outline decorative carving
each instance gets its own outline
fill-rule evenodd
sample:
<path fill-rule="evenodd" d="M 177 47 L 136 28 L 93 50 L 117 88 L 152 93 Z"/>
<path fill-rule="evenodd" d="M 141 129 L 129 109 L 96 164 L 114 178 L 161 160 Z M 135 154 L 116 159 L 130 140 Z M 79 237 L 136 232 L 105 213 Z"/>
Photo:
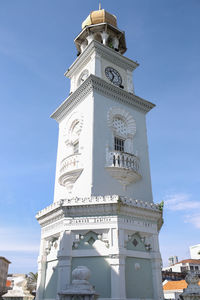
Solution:
<path fill-rule="evenodd" d="M 6 294 L 3 295 L 3 299 L 20 299 L 33 300 L 34 298 L 34 297 L 30 292 L 28 289 L 28 280 L 27 275 L 21 274 L 13 274 L 12 277 L 13 286 L 12 289 L 8 290 Z"/>
<path fill-rule="evenodd" d="M 50 254 L 52 248 L 54 247 L 56 250 L 58 246 L 57 240 L 58 242 L 58 237 L 51 237 L 51 238 L 47 240 L 46 248 L 45 249 L 46 255 Z"/>
<path fill-rule="evenodd" d="M 72 284 L 67 286 L 66 290 L 61 291 L 59 294 L 59 298 L 62 300 L 67 300 L 78 299 L 83 300 L 87 299 L 90 300 L 94 300 L 98 297 L 92 285 L 90 285 L 89 281 L 88 281 L 91 275 L 90 271 L 87 267 L 83 266 L 78 266 L 77 268 L 72 271 Z"/>
<path fill-rule="evenodd" d="M 95 90 L 106 96 L 110 97 L 116 100 L 130 105 L 140 110 L 145 113 L 151 110 L 155 105 L 152 103 L 145 100 L 118 87 L 106 82 L 106 81 L 94 75 L 90 74 L 90 75 L 81 86 L 64 101 L 61 106 L 50 116 L 58 122 L 62 120 L 64 116 L 72 110 L 78 103 L 82 102 L 89 93 Z"/>
<path fill-rule="evenodd" d="M 74 184 L 82 172 L 83 170 L 82 164 L 80 160 L 80 154 L 75 154 L 66 158 L 61 161 L 60 175 L 58 180 L 61 185 L 66 187 L 69 191 L 70 190 L 72 189 Z"/>
<path fill-rule="evenodd" d="M 147 202 L 140 200 L 125 197 L 116 195 L 108 195 L 104 196 L 94 196 L 86 198 L 79 198 L 63 199 L 56 202 L 48 206 L 44 209 L 38 212 L 36 216 L 37 220 L 38 219 L 43 216 L 48 214 L 52 211 L 56 211 L 59 207 L 68 206 L 75 206 L 94 205 L 101 204 L 99 205 L 105 204 L 118 203 L 119 199 L 123 202 L 122 203 L 126 205 L 140 208 L 144 208 L 151 211 L 155 211 L 160 212 L 159 208 L 159 204 L 156 204 L 151 202 Z"/>
<path fill-rule="evenodd" d="M 140 237 L 139 233 L 134 233 L 136 234 L 130 235 L 128 237 L 128 241 L 125 242 L 125 247 L 126 245 L 127 250 L 144 251 L 148 251 L 147 250 L 145 243 L 145 239 Z"/>
<path fill-rule="evenodd" d="M 132 139 L 136 132 L 136 123 L 134 119 L 129 112 L 128 112 L 121 108 L 117 107 L 112 107 L 108 112 L 107 118 L 108 122 L 108 126 L 110 127 L 112 131 L 114 131 L 119 134 L 125 138 L 131 137 Z M 122 126 L 115 126 L 119 124 L 116 124 L 117 118 L 119 119 L 117 120 L 123 120 L 126 126 L 126 129 L 124 125 L 122 129 Z"/>
<path fill-rule="evenodd" d="M 74 142 L 75 142 L 75 140 L 79 138 L 83 125 L 83 115 L 78 112 L 74 112 L 69 118 L 64 128 L 64 133 L 63 133 L 66 145 L 70 144 Z"/>
<path fill-rule="evenodd" d="M 101 234 L 98 234 L 92 231 L 90 231 L 85 234 L 86 235 L 79 235 L 79 238 L 74 241 L 73 244 L 72 248 L 75 249 L 92 249 L 94 248 L 93 245 L 97 240 L 99 240 L 105 244 L 107 248 L 108 246 L 109 248 L 109 244 L 108 240 L 103 240 Z"/>
<path fill-rule="evenodd" d="M 199 279 L 198 274 L 197 274 L 193 272 L 189 272 L 186 276 L 186 278 L 185 279 L 188 285 L 186 289 L 184 289 L 183 293 L 180 295 L 180 299 L 185 300 L 200 300 L 200 286 L 198 285 L 199 281 Z"/>
<path fill-rule="evenodd" d="M 139 263 L 135 263 L 134 267 L 136 271 L 140 270 L 141 267 Z"/>
<path fill-rule="evenodd" d="M 114 139 L 116 137 L 122 139 L 123 143 L 123 149 L 116 148 L 116 145 L 112 145 L 111 149 L 121 150 L 119 151 L 110 151 L 107 147 L 106 168 L 111 176 L 118 180 L 121 184 L 125 186 L 133 182 L 135 182 L 141 179 L 141 175 L 139 173 L 139 158 L 132 154 L 133 152 L 133 138 L 136 132 L 136 123 L 134 119 L 130 113 L 119 107 L 112 107 L 108 112 L 107 117 L 108 121 L 108 125 L 112 131 Z M 114 141 L 111 142 L 114 144 Z"/>
<path fill-rule="evenodd" d="M 87 78 L 89 76 L 89 72 L 88 69 L 84 69 L 86 70 L 83 70 L 79 77 L 77 84 L 77 87 L 83 83 Z"/>
<path fill-rule="evenodd" d="M 64 186 L 70 191 L 73 187 L 74 184 L 82 172 L 83 168 L 80 161 L 81 155 L 80 157 L 79 148 L 79 139 L 83 124 L 83 117 L 80 113 L 76 112 L 70 116 L 70 117 L 65 126 L 64 131 L 64 135 L 65 143 L 67 147 L 65 155 L 67 154 L 67 157 L 66 157 L 61 161 L 60 166 L 60 175 L 58 179 L 60 185 Z"/>
<path fill-rule="evenodd" d="M 112 152 L 107 152 L 106 164 L 106 168 L 110 175 L 120 182 L 121 184 L 125 186 L 133 182 L 135 182 L 141 179 L 141 175 L 139 173 L 139 158 L 134 155 L 129 154 L 117 151 L 110 151 Z"/>
<path fill-rule="evenodd" d="M 139 64 L 129 59 L 122 55 L 120 55 L 115 51 L 108 47 L 106 47 L 100 43 L 94 40 L 88 45 L 88 46 L 79 58 L 79 61 L 75 61 L 75 62 L 71 68 L 64 75 L 70 78 L 72 78 L 71 77 L 76 69 L 78 64 L 83 64 L 85 60 L 88 60 L 93 52 L 97 53 L 98 54 L 103 58 L 109 61 L 115 65 L 123 69 L 127 69 L 131 71 L 135 70 L 139 65 Z"/>

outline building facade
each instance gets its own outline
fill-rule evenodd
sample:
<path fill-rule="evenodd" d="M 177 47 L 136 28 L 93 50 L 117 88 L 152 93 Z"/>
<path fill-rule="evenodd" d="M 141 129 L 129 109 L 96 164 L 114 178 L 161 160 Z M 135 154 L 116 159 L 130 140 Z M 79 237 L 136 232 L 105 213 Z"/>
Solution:
<path fill-rule="evenodd" d="M 165 268 L 163 268 L 163 271 L 167 271 L 168 270 L 174 272 L 183 272 L 187 273 L 189 271 L 195 271 L 195 272 L 200 274 L 200 259 L 185 259 L 175 264 Z"/>
<path fill-rule="evenodd" d="M 38 276 L 37 299 L 56 299 L 61 292 L 70 284 L 72 271 L 78 266 L 85 266 L 89 268 L 92 274 L 91 283 L 101 299 L 137 299 L 156 300 L 163 299 L 161 272 L 161 258 L 159 249 L 158 234 L 162 224 L 162 212 L 159 205 L 153 203 L 149 163 L 146 127 L 146 115 L 155 105 L 135 95 L 132 74 L 139 64 L 122 55 L 126 52 L 125 33 L 118 28 L 116 17 L 101 9 L 91 13 L 82 25 L 82 30 L 75 40 L 75 44 L 78 51 L 78 57 L 65 74 L 71 81 L 70 95 L 58 108 L 51 117 L 57 121 L 59 126 L 59 131 L 54 200 L 53 204 L 39 212 L 36 217 L 41 226 L 41 239 L 40 254 L 38 260 Z"/>
<path fill-rule="evenodd" d="M 9 260 L 4 257 L 0 256 L 0 296 L 4 294 L 6 291 L 6 285 L 8 270 L 9 265 L 11 262 Z"/>
<path fill-rule="evenodd" d="M 190 251 L 190 255 L 191 259 L 200 259 L 200 244 L 196 244 L 198 245 L 194 245 L 189 247 Z"/>
<path fill-rule="evenodd" d="M 176 256 L 171 256 L 170 258 L 169 256 L 168 263 L 169 261 L 169 266 L 173 265 L 177 263 L 178 263 L 178 257 Z"/>

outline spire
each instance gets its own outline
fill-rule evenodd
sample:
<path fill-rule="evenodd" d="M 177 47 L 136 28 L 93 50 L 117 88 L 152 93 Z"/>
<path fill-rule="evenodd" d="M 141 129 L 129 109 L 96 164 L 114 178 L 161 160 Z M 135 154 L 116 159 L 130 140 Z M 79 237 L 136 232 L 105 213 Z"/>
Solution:
<path fill-rule="evenodd" d="M 101 2 L 99 2 L 99 10 L 101 10 Z"/>

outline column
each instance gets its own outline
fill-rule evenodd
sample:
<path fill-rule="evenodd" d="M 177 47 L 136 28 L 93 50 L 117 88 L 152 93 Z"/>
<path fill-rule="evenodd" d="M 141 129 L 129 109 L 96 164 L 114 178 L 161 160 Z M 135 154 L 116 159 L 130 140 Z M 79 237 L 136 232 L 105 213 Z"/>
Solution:
<path fill-rule="evenodd" d="M 84 51 L 87 46 L 87 40 L 83 41 L 85 42 L 82 42 L 81 46 L 80 44 L 81 52 L 82 53 Z"/>
<path fill-rule="evenodd" d="M 101 34 L 102 39 L 103 43 L 104 46 L 105 44 L 106 46 L 107 42 L 109 35 L 107 32 L 103 31 Z"/>
<path fill-rule="evenodd" d="M 91 33 L 85 38 L 87 38 L 88 44 L 89 45 L 94 39 L 94 37 L 92 33 Z"/>
<path fill-rule="evenodd" d="M 118 51 L 119 47 L 119 39 L 117 37 L 113 37 L 113 45 L 114 49 L 117 49 Z"/>

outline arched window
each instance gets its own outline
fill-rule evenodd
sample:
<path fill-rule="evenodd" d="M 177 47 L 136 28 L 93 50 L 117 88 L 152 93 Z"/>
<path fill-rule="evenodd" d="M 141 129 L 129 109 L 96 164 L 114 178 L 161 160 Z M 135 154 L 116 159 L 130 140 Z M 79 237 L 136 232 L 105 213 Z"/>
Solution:
<path fill-rule="evenodd" d="M 108 124 L 111 129 L 112 133 L 112 146 L 111 148 L 115 151 L 125 152 L 129 153 L 133 153 L 133 136 L 135 135 L 136 131 L 136 123 L 132 116 L 131 117 L 130 113 L 118 107 L 114 107 L 109 110 L 108 115 Z"/>
<path fill-rule="evenodd" d="M 78 113 L 74 113 L 69 119 L 64 129 L 64 139 L 66 147 L 66 151 L 64 155 L 69 156 L 73 154 L 79 154 L 80 150 L 80 137 L 83 124 L 83 116 Z"/>
<path fill-rule="evenodd" d="M 78 120 L 75 120 L 72 124 L 70 132 L 71 140 L 72 147 L 73 149 L 73 153 L 75 154 L 79 153 L 79 141 L 80 129 L 80 125 Z"/>
<path fill-rule="evenodd" d="M 95 35 L 94 33 L 94 40 L 95 40 L 101 43 L 103 42 L 102 39 L 102 37 L 100 33 L 96 33 Z"/>
<path fill-rule="evenodd" d="M 114 149 L 115 151 L 119 151 L 123 152 L 125 151 L 124 146 L 126 138 L 127 132 L 127 127 L 126 123 L 122 118 L 121 116 L 115 116 L 113 119 L 114 138 Z"/>
<path fill-rule="evenodd" d="M 113 118 L 113 127 L 116 131 L 118 133 L 122 135 L 122 136 L 126 136 L 127 132 L 127 126 L 125 122 L 121 117 L 117 116 Z"/>

